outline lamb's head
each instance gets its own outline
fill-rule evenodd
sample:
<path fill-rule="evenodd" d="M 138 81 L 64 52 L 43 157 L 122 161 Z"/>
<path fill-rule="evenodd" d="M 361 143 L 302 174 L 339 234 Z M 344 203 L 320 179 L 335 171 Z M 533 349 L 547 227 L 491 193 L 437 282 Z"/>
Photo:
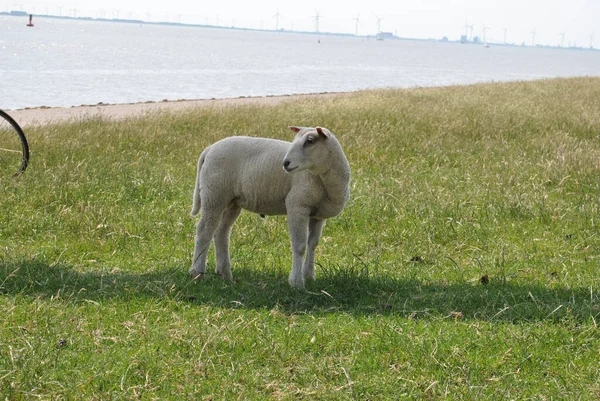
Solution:
<path fill-rule="evenodd" d="M 333 141 L 331 132 L 325 128 L 319 127 L 314 128 L 308 127 L 295 127 L 293 126 L 289 128 L 297 134 L 284 158 L 283 163 L 284 170 L 288 173 L 294 173 L 305 170 L 309 170 L 318 174 L 327 169 L 329 156 L 330 152 L 329 147 L 331 142 Z"/>

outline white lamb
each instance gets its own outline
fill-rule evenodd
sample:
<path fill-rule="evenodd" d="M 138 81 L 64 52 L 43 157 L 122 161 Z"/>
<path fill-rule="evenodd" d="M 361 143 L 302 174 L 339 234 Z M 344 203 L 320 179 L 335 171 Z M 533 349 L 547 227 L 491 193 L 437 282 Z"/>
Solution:
<path fill-rule="evenodd" d="M 263 215 L 287 215 L 293 256 L 292 270 L 289 277 L 290 286 L 300 289 L 304 288 L 306 278 L 314 279 L 314 255 L 326 219 L 338 215 L 343 209 L 349 197 L 350 166 L 339 143 L 333 134 L 325 128 L 289 127 L 297 135 L 292 143 L 273 139 L 245 137 L 230 137 L 212 144 L 203 151 L 199 159 L 191 214 L 195 217 L 201 210 L 201 218 L 197 224 L 194 255 L 190 274 L 195 278 L 202 278 L 205 274 L 207 253 L 214 236 L 217 274 L 226 279 L 232 279 L 229 251 L 229 239 L 232 227 L 242 208 Z"/>

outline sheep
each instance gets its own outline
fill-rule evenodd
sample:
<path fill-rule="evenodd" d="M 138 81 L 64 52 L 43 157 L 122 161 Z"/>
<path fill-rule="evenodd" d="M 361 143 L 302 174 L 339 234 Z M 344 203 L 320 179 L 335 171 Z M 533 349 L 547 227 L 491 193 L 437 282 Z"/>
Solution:
<path fill-rule="evenodd" d="M 208 250 L 214 236 L 216 263 L 215 272 L 224 279 L 232 280 L 229 250 L 229 241 L 232 227 L 243 209 L 263 215 L 287 215 L 293 260 L 288 284 L 298 289 L 305 289 L 305 279 L 314 279 L 314 255 L 326 219 L 338 215 L 343 209 L 349 197 L 350 166 L 339 143 L 333 134 L 326 128 L 298 127 L 288 127 L 297 134 L 293 142 L 270 139 L 239 136 L 225 138 L 207 147 L 199 156 L 191 215 L 196 216 L 201 210 L 201 218 L 197 224 L 193 262 L 189 272 L 193 278 L 204 278 Z"/>

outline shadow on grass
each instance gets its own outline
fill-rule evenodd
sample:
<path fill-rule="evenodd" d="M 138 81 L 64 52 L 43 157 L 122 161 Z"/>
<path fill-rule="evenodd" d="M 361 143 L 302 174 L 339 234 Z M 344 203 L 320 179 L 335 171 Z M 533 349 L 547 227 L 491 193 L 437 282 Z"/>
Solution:
<path fill-rule="evenodd" d="M 359 316 L 372 315 L 396 315 L 416 319 L 455 319 L 508 322 L 513 323 L 543 321 L 558 323 L 565 322 L 588 322 L 600 316 L 600 293 L 586 288 L 549 287 L 533 284 L 502 283 L 492 281 L 486 285 L 470 283 L 436 284 L 390 277 L 381 274 L 373 275 L 364 271 L 324 269 L 314 283 L 309 283 L 307 292 L 292 290 L 287 283 L 287 277 L 274 273 L 237 269 L 234 284 L 225 282 L 215 275 L 210 275 L 204 280 L 197 282 L 189 278 L 185 267 L 153 271 L 146 273 L 91 271 L 82 272 L 67 265 L 51 266 L 38 262 L 0 264 L 0 295 L 50 298 L 57 297 L 70 302 L 127 302 L 132 299 L 147 298 L 167 302 L 177 302 L 221 308 L 276 309 L 284 313 L 307 313 L 317 315 L 332 313 L 346 313 Z"/>

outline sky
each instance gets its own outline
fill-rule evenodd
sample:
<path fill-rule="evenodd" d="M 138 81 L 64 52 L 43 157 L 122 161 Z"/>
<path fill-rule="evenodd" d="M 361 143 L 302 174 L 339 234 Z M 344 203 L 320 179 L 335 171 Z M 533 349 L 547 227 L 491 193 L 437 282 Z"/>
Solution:
<path fill-rule="evenodd" d="M 362 35 L 375 34 L 379 30 L 394 33 L 401 37 L 428 39 L 439 39 L 445 36 L 452 40 L 459 40 L 461 35 L 477 36 L 491 43 L 507 43 L 561 46 L 576 45 L 582 47 L 600 48 L 600 0 L 367 0 L 314 0 L 292 1 L 260 0 L 228 0 L 191 2 L 187 0 L 105 0 L 96 2 L 87 0 L 42 0 L 30 1 L 15 0 L 8 2 L 0 0 L 0 11 L 20 10 L 35 14 L 45 14 L 99 18 L 117 18 L 138 19 L 156 22 L 162 21 L 256 28 L 314 31 L 318 28 L 320 32 L 342 32 Z"/>

